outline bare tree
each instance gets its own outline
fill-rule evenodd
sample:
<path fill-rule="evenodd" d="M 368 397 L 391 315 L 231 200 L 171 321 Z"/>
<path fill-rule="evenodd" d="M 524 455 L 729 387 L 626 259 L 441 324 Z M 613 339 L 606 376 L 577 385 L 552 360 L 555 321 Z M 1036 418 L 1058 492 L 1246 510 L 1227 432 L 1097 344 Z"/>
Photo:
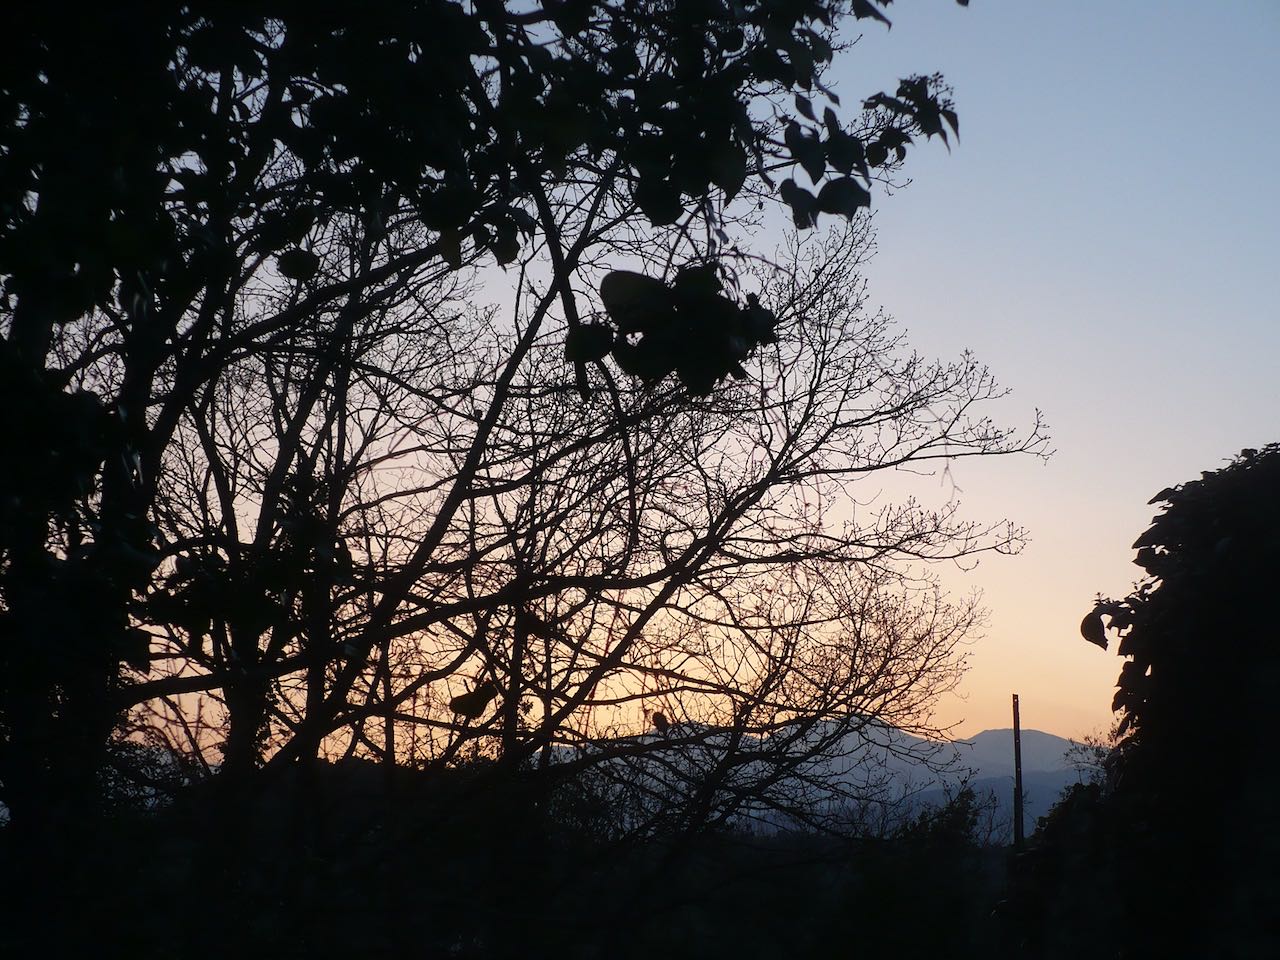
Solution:
<path fill-rule="evenodd" d="M 930 704 L 958 680 L 964 639 L 980 615 L 973 601 L 948 602 L 926 564 L 1020 545 L 1016 528 L 963 520 L 954 503 L 858 505 L 893 470 L 1043 448 L 1039 423 L 1023 438 L 986 420 L 984 406 L 1001 395 L 988 372 L 968 358 L 942 365 L 909 354 L 888 319 L 869 310 L 858 270 L 869 246 L 869 225 L 862 220 L 822 241 L 797 241 L 780 264 L 745 259 L 735 280 L 777 316 L 778 342 L 750 359 L 750 377 L 700 398 L 672 380 L 649 384 L 592 367 L 592 395 L 581 399 L 563 358 L 564 327 L 540 322 L 552 297 L 531 261 L 517 280 L 512 317 L 467 305 L 455 280 L 424 276 L 343 326 L 340 311 L 242 359 L 188 412 L 160 511 L 174 565 L 147 609 L 165 635 L 151 679 L 132 688 L 132 723 L 232 771 L 323 755 L 373 757 L 386 764 L 439 770 L 481 757 L 512 773 L 533 770 L 607 800 L 611 834 L 634 835 L 764 819 L 833 827 L 853 804 L 884 794 L 877 753 L 901 748 L 895 731 L 931 734 Z M 584 315 L 603 312 L 588 291 Z"/>

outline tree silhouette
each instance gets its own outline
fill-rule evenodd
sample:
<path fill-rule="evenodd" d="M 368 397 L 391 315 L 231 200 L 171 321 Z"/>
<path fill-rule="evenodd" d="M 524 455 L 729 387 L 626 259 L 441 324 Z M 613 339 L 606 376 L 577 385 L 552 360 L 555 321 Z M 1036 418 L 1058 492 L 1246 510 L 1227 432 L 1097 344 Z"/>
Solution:
<path fill-rule="evenodd" d="M 866 314 L 856 269 L 869 244 L 868 225 L 800 243 L 788 265 L 756 267 L 760 301 L 778 316 L 779 343 L 752 361 L 752 376 L 702 399 L 671 379 L 651 385 L 615 381 L 584 405 L 564 368 L 561 327 L 551 327 L 514 361 L 511 343 L 529 335 L 525 317 L 511 327 L 424 284 L 413 303 L 441 297 L 428 321 L 393 309 L 364 318 L 352 328 L 346 372 L 328 370 L 313 340 L 319 328 L 236 361 L 207 404 L 189 412 L 161 488 L 156 515 L 167 561 L 138 613 L 154 636 L 150 675 L 124 690 L 131 729 L 193 764 L 220 765 L 222 774 L 346 755 L 440 770 L 475 754 L 519 767 L 605 768 L 626 781 L 612 756 L 675 751 L 686 765 L 645 824 L 731 819 L 770 791 L 774 807 L 805 805 L 777 783 L 784 771 L 867 746 L 854 735 L 883 723 L 926 731 L 928 703 L 957 676 L 956 646 L 977 616 L 973 604 L 951 604 L 904 562 L 1017 548 L 1017 530 L 962 521 L 952 506 L 895 505 L 833 527 L 828 519 L 863 478 L 908 462 L 1039 449 L 1039 433 L 1021 439 L 967 414 L 1001 392 L 972 361 L 928 365 L 905 353 L 883 318 Z M 667 721 L 670 742 L 640 742 L 631 737 L 645 712 Z M 271 480 L 303 464 L 312 479 Z M 697 797 L 704 810 L 691 820 L 682 804 Z M 901 437 L 881 433 L 886 418 Z"/>
<path fill-rule="evenodd" d="M 252 600 L 223 583 L 211 544 L 183 551 L 156 542 L 157 503 L 184 442 L 220 442 L 181 434 L 190 411 L 210 405 L 221 378 L 238 360 L 326 320 L 323 368 L 345 370 L 344 349 L 358 320 L 430 275 L 537 255 L 549 266 L 555 298 L 540 305 L 538 318 L 557 308 L 579 391 L 606 377 L 603 348 L 645 382 L 672 368 L 694 392 L 704 392 L 772 337 L 769 319 L 698 265 L 718 262 L 741 215 L 776 186 L 801 227 L 866 206 L 871 181 L 891 175 L 911 139 L 955 133 L 955 116 L 938 78 L 907 78 L 892 95 L 873 95 L 851 122 L 813 100 L 839 101 L 821 85 L 841 7 L 827 2 L 565 2 L 528 5 L 376 0 L 355 16 L 338 3 L 115 5 L 67 17 L 54 7 L 24 4 L 5 12 L 6 55 L 0 65 L 0 274 L 4 281 L 0 375 L 7 418 L 3 443 L 17 467 L 6 472 L 0 510 L 0 593 L 3 597 L 0 782 L 16 823 L 78 822 L 91 801 L 109 732 L 154 655 L 138 622 L 140 596 L 161 577 L 195 627 L 219 590 L 238 603 Z M 624 230 L 640 245 L 662 235 L 686 239 L 678 292 L 715 306 L 724 328 L 694 324 L 687 309 L 629 332 L 611 315 L 584 323 L 575 284 L 602 229 L 625 255 Z M 269 501 L 252 562 L 278 566 L 282 550 L 313 574 L 322 561 L 341 580 L 339 542 L 275 535 L 286 523 L 278 493 L 301 472 L 288 454 L 266 481 Z M 225 654 L 238 665 L 250 743 L 268 690 L 250 668 L 251 642 L 231 636 Z M 273 301 L 269 311 L 241 314 L 247 294 Z M 857 3 L 854 17 L 885 19 L 874 3 Z M 245 609 L 242 638 L 268 613 Z M 227 571 L 236 583 L 259 576 L 252 566 Z M 787 175 L 799 165 L 815 189 Z M 382 238 L 398 228 L 403 242 L 387 247 Z"/>
<path fill-rule="evenodd" d="M 1085 621 L 1106 646 L 1108 630 L 1119 636 L 1118 654 L 1126 658 L 1112 706 L 1120 715 L 1117 731 L 1127 779 L 1151 779 L 1144 789 L 1166 787 L 1183 792 L 1179 758 L 1197 741 L 1218 744 L 1204 759 L 1224 774 L 1245 762 L 1251 752 L 1236 735 L 1224 744 L 1217 718 L 1234 729 L 1262 730 L 1267 724 L 1271 651 L 1268 605 L 1256 586 L 1275 566 L 1274 548 L 1280 533 L 1280 512 L 1271 494 L 1280 478 L 1280 448 L 1271 445 L 1260 450 L 1245 450 L 1230 466 L 1160 492 L 1150 502 L 1164 505 L 1148 530 L 1135 541 L 1136 563 L 1147 572 L 1147 579 L 1122 601 L 1100 599 Z M 1206 640 L 1217 636 L 1239 650 L 1238 666 L 1206 671 L 1201 654 Z"/>
<path fill-rule="evenodd" d="M 1112 707 L 1119 715 L 1115 744 L 1096 786 L 1078 791 L 1054 813 L 1042 855 L 1064 885 L 1087 879 L 1095 890 L 1112 891 L 1118 900 L 1102 912 L 1108 928 L 1082 940 L 1111 939 L 1134 956 L 1163 956 L 1186 951 L 1234 956 L 1266 955 L 1280 942 L 1276 929 L 1262 918 L 1275 916 L 1280 890 L 1273 876 L 1279 835 L 1269 811 L 1280 784 L 1274 765 L 1265 759 L 1273 749 L 1270 720 L 1279 663 L 1271 598 L 1265 586 L 1277 572 L 1280 514 L 1274 493 L 1280 486 L 1280 446 L 1244 451 L 1227 466 L 1158 493 L 1150 502 L 1163 505 L 1150 528 L 1135 541 L 1136 560 L 1148 576 L 1123 600 L 1100 599 L 1081 625 L 1086 639 L 1105 647 L 1115 634 L 1124 662 Z M 1088 896 L 1081 890 L 1066 900 L 1079 905 Z M 1187 877 L 1213 881 L 1188 886 Z M 1080 912 L 1097 917 L 1097 904 Z M 1069 953 L 1064 931 L 1061 956 Z"/>

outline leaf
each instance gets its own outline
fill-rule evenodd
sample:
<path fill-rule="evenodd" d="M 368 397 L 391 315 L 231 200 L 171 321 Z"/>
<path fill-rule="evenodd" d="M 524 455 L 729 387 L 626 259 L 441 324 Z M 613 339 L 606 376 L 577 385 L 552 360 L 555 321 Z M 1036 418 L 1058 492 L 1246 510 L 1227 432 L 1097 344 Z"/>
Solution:
<path fill-rule="evenodd" d="M 665 226 L 676 222 L 685 211 L 682 203 L 679 189 L 668 180 L 652 176 L 642 178 L 634 193 L 635 201 L 647 219 L 655 226 Z"/>
<path fill-rule="evenodd" d="M 864 108 L 869 110 L 883 108 L 898 115 L 910 117 L 914 116 L 914 111 L 911 106 L 894 97 L 889 96 L 883 93 L 878 93 L 864 100 Z"/>
<path fill-rule="evenodd" d="M 691 395 L 701 397 L 709 395 L 720 378 L 719 374 L 705 363 L 687 357 L 677 368 L 678 377 Z"/>
<path fill-rule="evenodd" d="M 121 660 L 134 670 L 144 674 L 150 671 L 150 653 L 151 635 L 145 630 L 135 627 L 129 627 L 121 638 L 119 654 Z"/>
<path fill-rule="evenodd" d="M 1161 523 L 1155 523 L 1136 539 L 1133 543 L 1131 548 L 1137 550 L 1149 546 L 1164 545 L 1167 532 Z"/>
<path fill-rule="evenodd" d="M 565 353 L 567 360 L 577 363 L 598 361 L 607 355 L 613 347 L 614 333 L 610 328 L 602 324 L 579 324 L 569 330 L 566 338 Z"/>
<path fill-rule="evenodd" d="M 784 139 L 793 159 L 799 163 L 815 184 L 821 179 L 826 168 L 826 152 L 823 145 L 812 132 L 804 129 L 797 123 L 791 122 L 784 133 Z"/>
<path fill-rule="evenodd" d="M 852 217 L 860 207 L 870 207 L 871 195 L 863 186 L 851 177 L 843 177 L 826 182 L 817 196 L 817 205 L 820 212 Z"/>
<path fill-rule="evenodd" d="M 609 315 L 624 334 L 650 329 L 656 319 L 664 318 L 671 312 L 671 292 L 661 280 L 630 271 L 612 271 L 602 279 L 599 290 L 602 303 Z"/>
<path fill-rule="evenodd" d="M 856 137 L 838 129 L 831 134 L 825 145 L 826 156 L 833 168 L 842 174 L 849 175 L 855 168 L 866 180 L 871 178 L 862 142 Z"/>
<path fill-rule="evenodd" d="M 709 168 L 712 182 L 723 190 L 728 200 L 732 200 L 741 189 L 745 181 L 747 173 L 747 154 L 731 142 L 720 143 L 709 159 Z"/>
<path fill-rule="evenodd" d="M 816 122 L 816 118 L 811 100 L 807 97 L 798 93 L 795 96 L 795 104 L 800 113 L 810 120 Z"/>
<path fill-rule="evenodd" d="M 290 241 L 288 220 L 285 215 L 277 211 L 269 211 L 263 213 L 259 221 L 255 234 L 250 244 L 250 249 L 264 253 L 268 253 L 289 245 Z M 300 237 L 293 240 L 295 244 L 301 240 Z"/>
<path fill-rule="evenodd" d="M 821 62 L 831 62 L 833 58 L 833 51 L 829 42 L 820 34 L 809 28 L 805 28 L 803 32 L 808 39 L 815 59 Z"/>
<path fill-rule="evenodd" d="M 808 190 L 799 187 L 793 179 L 789 178 L 780 185 L 780 194 L 783 200 L 791 209 L 795 226 L 799 229 L 813 228 L 816 224 L 817 200 Z"/>
<path fill-rule="evenodd" d="M 497 696 L 497 685 L 488 680 L 481 683 L 473 690 L 467 693 L 459 695 L 451 699 L 450 704 L 451 711 L 464 717 L 473 719 L 483 714 L 487 705 Z"/>
<path fill-rule="evenodd" d="M 490 251 L 499 265 L 505 265 L 515 260 L 519 253 L 520 247 L 514 223 L 505 223 L 499 227 L 489 245 Z"/>
<path fill-rule="evenodd" d="M 280 254 L 277 258 L 277 269 L 282 276 L 295 281 L 304 282 L 314 277 L 318 270 L 319 264 L 319 258 L 312 252 L 299 248 L 295 248 Z"/>
<path fill-rule="evenodd" d="M 958 118 L 954 110 L 947 108 L 940 108 L 940 112 L 943 117 L 951 128 L 954 135 L 959 139 L 958 122 Z"/>
<path fill-rule="evenodd" d="M 520 231 L 527 237 L 532 237 L 537 229 L 537 222 L 533 216 L 527 211 L 519 208 L 511 208 L 510 215 L 512 220 Z"/>
<path fill-rule="evenodd" d="M 1134 563 L 1145 569 L 1152 574 L 1157 574 L 1158 569 L 1161 565 L 1162 560 L 1167 559 L 1167 555 L 1157 553 L 1154 547 L 1147 546 L 1138 550 Z"/>
<path fill-rule="evenodd" d="M 754 72 L 762 79 L 772 81 L 782 85 L 789 86 L 795 81 L 795 71 L 777 51 L 769 47 L 757 47 L 752 56 Z"/>
<path fill-rule="evenodd" d="M 1120 656 L 1138 656 L 1147 652 L 1147 633 L 1137 630 L 1130 630 L 1121 637 L 1121 641 L 1117 651 Z"/>
<path fill-rule="evenodd" d="M 552 15 L 554 21 L 565 37 L 574 36 L 584 31 L 588 25 L 590 16 L 592 12 L 592 4 L 587 0 L 564 0 L 554 6 L 548 5 L 550 9 L 554 11 Z"/>
<path fill-rule="evenodd" d="M 891 27 L 891 22 L 876 6 L 871 0 L 852 0 L 851 5 L 851 11 L 854 15 L 856 19 L 875 19 Z"/>
<path fill-rule="evenodd" d="M 647 335 L 635 344 L 631 344 L 623 337 L 619 337 L 615 342 L 612 354 L 620 369 L 651 384 L 659 381 L 675 370 L 677 362 L 675 353 L 662 337 Z"/>
<path fill-rule="evenodd" d="M 516 611 L 516 621 L 518 629 L 522 629 L 529 634 L 543 639 L 557 641 L 566 641 L 566 634 L 562 629 L 544 620 L 535 612 L 521 609 Z"/>
<path fill-rule="evenodd" d="M 915 75 L 901 80 L 897 92 L 897 96 L 918 105 L 930 99 L 929 92 L 929 78 L 919 75 Z"/>
<path fill-rule="evenodd" d="M 928 136 L 939 135 L 945 142 L 947 138 L 943 128 L 940 110 L 936 103 L 926 99 L 918 105 L 915 117 L 917 123 L 922 131 Z"/>
<path fill-rule="evenodd" d="M 834 110 L 829 106 L 824 108 L 823 121 L 827 129 L 829 136 L 835 136 L 841 129 L 839 119 Z"/>
<path fill-rule="evenodd" d="M 689 301 L 703 300 L 717 296 L 724 289 L 714 264 L 705 263 L 685 265 L 679 269 L 673 285 L 674 291 L 682 300 Z"/>
<path fill-rule="evenodd" d="M 745 333 L 757 343 L 765 344 L 778 342 L 775 330 L 778 321 L 776 315 L 770 310 L 760 305 L 755 294 L 748 294 L 747 299 L 748 305 L 742 314 L 742 322 Z"/>
<path fill-rule="evenodd" d="M 606 56 L 612 75 L 615 80 L 638 75 L 641 69 L 640 59 L 631 45 L 621 45 L 612 49 Z"/>
<path fill-rule="evenodd" d="M 745 36 L 741 28 L 735 26 L 731 26 L 718 36 L 718 43 L 722 52 L 728 53 L 732 53 L 741 49 L 745 41 Z"/>
<path fill-rule="evenodd" d="M 1086 615 L 1081 622 L 1080 631 L 1083 638 L 1089 642 L 1098 645 L 1103 649 L 1107 649 L 1108 643 L 1105 626 L 1099 613 L 1095 610 Z"/>
<path fill-rule="evenodd" d="M 1126 689 L 1120 688 L 1114 695 L 1111 705 L 1111 709 L 1113 713 L 1130 707 L 1133 701 L 1131 694 Z M 1122 728 L 1126 725 L 1122 722 L 1121 726 Z"/>
<path fill-rule="evenodd" d="M 913 141 L 911 136 L 905 131 L 895 127 L 890 127 L 881 132 L 877 142 L 881 144 L 887 149 L 894 150 L 900 162 L 905 156 L 905 146 Z"/>
<path fill-rule="evenodd" d="M 461 243 L 462 239 L 460 231 L 455 230 L 442 230 L 439 236 L 437 246 L 440 257 L 453 269 L 460 269 L 462 262 Z"/>
<path fill-rule="evenodd" d="M 787 48 L 790 55 L 790 61 L 795 77 L 795 83 L 806 91 L 813 89 L 816 71 L 814 59 L 808 47 L 804 45 L 796 38 L 791 38 Z"/>

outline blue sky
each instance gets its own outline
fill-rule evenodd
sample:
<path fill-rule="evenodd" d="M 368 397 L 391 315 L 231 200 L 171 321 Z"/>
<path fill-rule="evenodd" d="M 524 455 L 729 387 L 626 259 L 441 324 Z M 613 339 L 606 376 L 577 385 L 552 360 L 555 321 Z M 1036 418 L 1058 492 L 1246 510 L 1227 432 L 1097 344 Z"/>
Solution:
<path fill-rule="evenodd" d="M 992 616 L 986 637 L 975 645 L 964 700 L 943 703 L 940 715 L 966 733 L 1009 723 L 1009 693 L 1020 692 L 1024 725 L 1070 736 L 1105 726 L 1120 660 L 1081 641 L 1077 628 L 1095 593 L 1124 595 L 1138 574 L 1130 546 L 1155 511 L 1145 502 L 1158 490 L 1220 466 L 1241 448 L 1280 439 L 1280 106 L 1280 0 L 1246 2 L 975 0 L 967 10 L 948 0 L 901 0 L 890 7 L 893 29 L 863 21 L 863 39 L 837 63 L 833 79 L 847 106 L 909 73 L 942 71 L 955 89 L 962 138 L 949 154 L 936 140 L 909 158 L 910 188 L 876 200 L 880 252 L 869 268 L 873 296 L 909 330 L 911 343 L 924 353 L 951 356 L 968 347 L 1014 390 L 1003 419 L 1024 422 L 1033 406 L 1045 411 L 1058 453 L 1050 462 L 963 463 L 954 470 L 966 509 L 979 516 L 1007 515 L 1029 527 L 1034 541 L 1022 557 L 987 562 L 971 574 L 947 574 L 954 588 L 982 587 Z"/>

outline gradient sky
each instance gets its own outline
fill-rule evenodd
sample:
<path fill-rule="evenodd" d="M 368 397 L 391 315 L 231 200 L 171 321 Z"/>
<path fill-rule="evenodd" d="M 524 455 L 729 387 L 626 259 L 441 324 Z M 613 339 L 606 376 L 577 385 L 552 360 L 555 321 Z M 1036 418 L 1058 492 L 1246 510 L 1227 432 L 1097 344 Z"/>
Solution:
<path fill-rule="evenodd" d="M 982 588 L 991 614 L 985 637 L 974 644 L 963 698 L 941 703 L 939 716 L 964 734 L 1010 725 L 1009 694 L 1021 694 L 1023 725 L 1069 736 L 1105 729 L 1120 658 L 1083 642 L 1077 629 L 1095 594 L 1124 595 L 1139 574 L 1130 546 L 1156 510 L 1146 503 L 1158 490 L 1219 467 L 1242 448 L 1280 440 L 1280 132 L 1280 1 L 976 0 L 965 10 L 950 0 L 909 0 L 891 6 L 892 29 L 863 22 L 863 39 L 837 63 L 834 78 L 847 106 L 909 73 L 941 71 L 954 87 L 963 140 L 950 154 L 936 140 L 908 159 L 911 188 L 876 200 L 880 252 L 869 268 L 873 296 L 909 331 L 911 343 L 923 353 L 949 357 L 968 347 L 1015 393 L 1003 406 L 1003 422 L 1024 423 L 1035 406 L 1045 411 L 1057 453 L 1047 464 L 1028 459 L 960 463 L 952 471 L 967 513 L 986 517 L 1007 515 L 1030 529 L 1033 542 L 1021 556 L 984 561 L 973 573 L 947 573 L 953 589 Z"/>

